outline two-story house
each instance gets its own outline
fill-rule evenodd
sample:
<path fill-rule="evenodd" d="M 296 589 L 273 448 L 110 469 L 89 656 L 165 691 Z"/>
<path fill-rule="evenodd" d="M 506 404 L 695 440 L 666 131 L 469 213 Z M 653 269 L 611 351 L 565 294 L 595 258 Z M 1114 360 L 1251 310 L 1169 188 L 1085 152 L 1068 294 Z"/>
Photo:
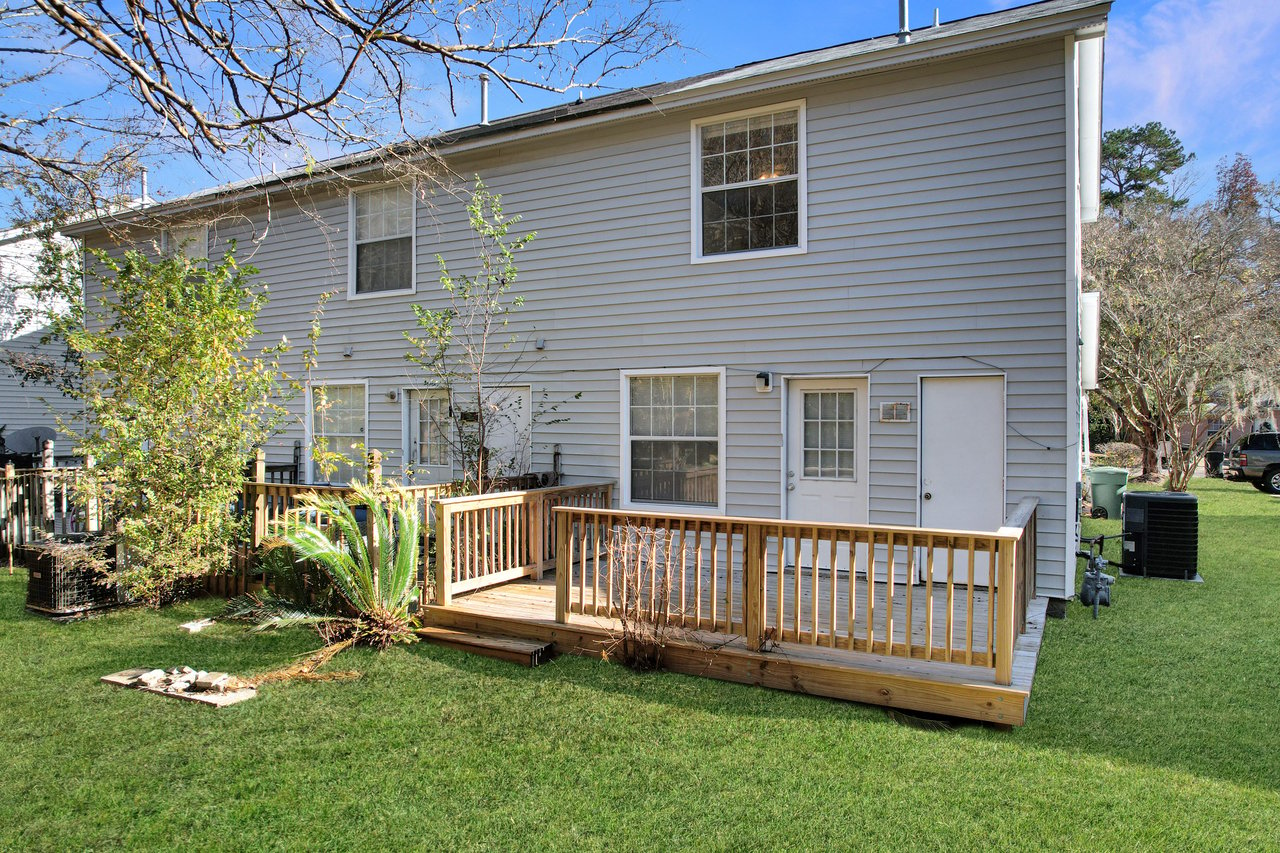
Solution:
<path fill-rule="evenodd" d="M 464 127 L 427 141 L 464 189 L 477 174 L 537 238 L 521 255 L 517 290 L 526 301 L 512 323 L 528 361 L 500 393 L 519 415 L 504 445 L 536 470 L 558 465 L 567 479 L 616 479 L 621 506 L 772 518 L 993 530 L 1021 497 L 1039 497 L 1037 594 L 1062 599 L 1073 595 L 1081 439 L 1079 351 L 1080 226 L 1097 215 L 1103 34 L 1109 1 L 1049 0 L 916 31 L 859 41 Z M 404 357 L 415 304 L 444 305 L 436 256 L 463 270 L 473 250 L 461 199 L 436 181 L 409 186 L 382 174 L 386 160 L 376 154 L 224 187 L 148 208 L 148 222 L 217 256 L 233 239 L 272 290 L 260 324 L 265 337 L 302 341 L 318 294 L 336 290 L 327 310 L 315 382 L 328 388 L 324 423 L 297 400 L 298 425 L 271 447 L 272 462 L 289 462 L 295 442 L 312 443 L 316 435 L 383 450 L 389 470 L 408 461 L 438 477 L 451 476 L 445 440 L 432 426 L 456 389 L 430 387 Z M 89 222 L 74 231 L 90 248 L 108 245 L 106 231 Z M 536 420 L 540 400 L 560 402 L 553 424 Z M 139 241 L 157 236 L 139 225 Z"/>

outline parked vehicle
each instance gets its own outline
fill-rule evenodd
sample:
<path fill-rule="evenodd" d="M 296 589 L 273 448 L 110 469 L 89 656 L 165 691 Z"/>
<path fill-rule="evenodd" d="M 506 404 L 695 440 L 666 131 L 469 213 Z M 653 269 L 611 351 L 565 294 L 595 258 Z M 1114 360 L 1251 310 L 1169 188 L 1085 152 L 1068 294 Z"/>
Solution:
<path fill-rule="evenodd" d="M 1257 489 L 1273 494 L 1280 494 L 1280 432 L 1257 432 L 1244 437 L 1233 446 L 1222 467 L 1224 477 L 1229 480 L 1250 482 Z"/>

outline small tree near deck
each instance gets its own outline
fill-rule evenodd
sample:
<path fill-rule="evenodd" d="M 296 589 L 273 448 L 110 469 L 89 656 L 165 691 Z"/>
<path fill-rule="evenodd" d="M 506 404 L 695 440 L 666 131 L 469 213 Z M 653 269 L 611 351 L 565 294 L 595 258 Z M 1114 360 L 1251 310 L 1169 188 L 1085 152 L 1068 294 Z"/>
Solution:
<path fill-rule="evenodd" d="M 404 333 L 412 348 L 405 358 L 423 369 L 429 386 L 450 391 L 450 406 L 440 428 L 467 491 L 481 493 L 491 490 L 494 481 L 502 475 L 525 472 L 500 470 L 491 459 L 491 441 L 503 427 L 513 423 L 510 403 L 498 389 L 521 377 L 521 352 L 515 349 L 519 337 L 510 330 L 510 316 L 524 304 L 524 298 L 511 292 L 518 275 L 516 255 L 536 237 L 535 232 L 514 238 L 508 235 L 521 218 L 504 215 L 500 196 L 490 192 L 478 178 L 466 207 L 475 245 L 475 271 L 456 275 L 441 256 L 437 256 L 442 287 L 449 303 L 438 310 L 414 304 L 417 334 Z"/>
<path fill-rule="evenodd" d="M 128 557 L 117 566 L 114 578 L 141 600 L 154 604 L 164 601 L 182 582 L 227 568 L 237 522 L 230 510 L 242 487 L 246 458 L 280 425 L 289 388 L 277 361 L 286 344 L 255 351 L 256 317 L 268 298 L 265 289 L 250 283 L 255 269 L 239 266 L 230 252 L 219 262 L 207 267 L 179 255 L 154 262 L 132 250 L 121 261 L 100 253 L 90 275 L 101 283 L 101 296 L 63 322 L 62 335 L 83 366 L 80 385 L 70 392 L 83 406 L 83 414 L 63 428 L 78 434 L 81 447 L 97 461 L 96 479 L 113 509 Z"/>

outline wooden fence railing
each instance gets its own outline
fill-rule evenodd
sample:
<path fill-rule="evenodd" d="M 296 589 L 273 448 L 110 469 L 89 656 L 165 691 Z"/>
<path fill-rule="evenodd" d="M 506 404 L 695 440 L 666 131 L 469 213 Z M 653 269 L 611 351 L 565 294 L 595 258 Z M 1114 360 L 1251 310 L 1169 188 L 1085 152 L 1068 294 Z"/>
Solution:
<path fill-rule="evenodd" d="M 612 503 L 613 483 L 593 483 L 581 485 L 560 486 L 442 499 L 435 502 L 436 546 L 434 573 L 434 595 L 436 603 L 448 605 L 455 595 L 523 577 L 541 577 L 543 571 L 555 565 L 557 546 L 552 510 L 557 507 L 606 508 Z"/>
<path fill-rule="evenodd" d="M 1036 498 L 1025 499 L 998 532 L 960 531 L 865 525 L 815 524 L 761 519 L 655 514 L 584 508 L 555 509 L 558 542 L 556 620 L 564 623 L 571 613 L 606 617 L 636 614 L 677 627 L 742 636 L 750 649 L 759 650 L 776 641 L 811 644 L 886 655 L 993 667 L 998 683 L 1011 684 L 1013 643 L 1024 628 L 1026 599 L 1034 568 Z"/>
<path fill-rule="evenodd" d="M 88 476 L 84 467 L 56 466 L 52 441 L 45 441 L 41 456 L 41 467 L 32 469 L 17 469 L 11 464 L 5 464 L 0 485 L 0 549 L 7 558 L 9 571 L 13 571 L 15 550 L 34 545 L 51 535 L 100 531 L 104 522 L 97 499 L 83 486 Z M 85 458 L 85 466 L 92 468 L 92 458 Z"/>

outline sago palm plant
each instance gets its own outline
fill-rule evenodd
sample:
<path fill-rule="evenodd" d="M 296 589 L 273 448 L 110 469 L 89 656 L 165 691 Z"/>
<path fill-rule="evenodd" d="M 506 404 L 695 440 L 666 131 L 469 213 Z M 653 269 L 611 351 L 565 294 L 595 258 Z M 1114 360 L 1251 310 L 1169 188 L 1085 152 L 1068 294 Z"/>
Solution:
<path fill-rule="evenodd" d="M 354 484 L 349 497 L 306 493 L 278 527 L 268 547 L 290 546 L 297 561 L 310 561 L 320 567 L 345 605 L 341 613 L 316 613 L 300 603 L 267 593 L 243 596 L 229 603 L 228 615 L 252 619 L 262 629 L 298 624 L 315 624 L 328 641 L 348 640 L 378 647 L 417 640 L 410 622 L 410 607 L 418 598 L 419 547 L 422 521 L 415 499 L 397 486 L 374 487 Z M 366 507 L 367 531 L 361 529 L 354 508 Z"/>

